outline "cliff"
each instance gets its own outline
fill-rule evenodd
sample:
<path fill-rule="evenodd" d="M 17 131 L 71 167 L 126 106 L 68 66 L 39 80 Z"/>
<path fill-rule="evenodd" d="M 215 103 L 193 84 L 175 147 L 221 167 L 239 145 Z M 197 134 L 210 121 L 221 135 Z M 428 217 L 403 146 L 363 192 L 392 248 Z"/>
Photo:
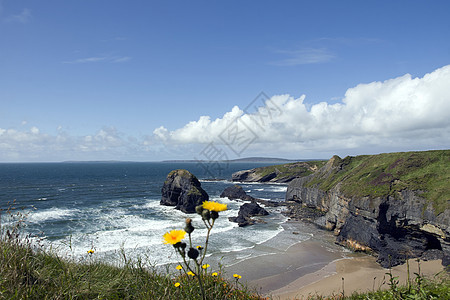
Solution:
<path fill-rule="evenodd" d="M 326 214 L 315 220 L 316 224 L 334 232 L 338 242 L 355 250 L 372 252 L 378 256 L 378 262 L 385 267 L 402 263 L 408 258 L 420 257 L 424 259 L 443 258 L 443 265 L 449 265 L 450 259 L 450 150 L 395 153 L 341 158 L 335 155 L 321 168 L 311 175 L 294 179 L 290 182 L 286 195 L 286 200 L 299 203 L 306 207 L 317 209 Z"/>
<path fill-rule="evenodd" d="M 239 171 L 232 174 L 232 181 L 243 182 L 269 182 L 286 183 L 292 181 L 294 178 L 306 176 L 312 174 L 316 171 L 326 163 L 326 161 L 309 161 L 307 162 L 298 162 L 279 165 L 263 167 L 253 169 L 249 170 Z"/>

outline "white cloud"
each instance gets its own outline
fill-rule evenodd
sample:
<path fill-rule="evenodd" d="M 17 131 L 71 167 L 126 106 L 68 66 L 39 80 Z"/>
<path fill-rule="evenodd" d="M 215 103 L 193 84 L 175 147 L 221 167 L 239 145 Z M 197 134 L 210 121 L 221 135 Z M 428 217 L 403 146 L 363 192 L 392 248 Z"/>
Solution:
<path fill-rule="evenodd" d="M 5 22 L 10 23 L 21 23 L 23 24 L 28 22 L 31 18 L 31 12 L 29 9 L 25 8 L 20 14 L 8 16 L 5 20 Z"/>
<path fill-rule="evenodd" d="M 116 159 L 121 156 L 123 160 L 135 145 L 130 144 L 130 140 L 125 137 L 114 128 L 104 128 L 92 135 L 80 136 L 69 135 L 60 128 L 55 136 L 44 133 L 38 128 L 34 126 L 27 130 L 7 129 L 0 128 L 0 161 L 48 161 L 69 160 L 76 159 L 80 160 L 89 159 L 99 160 L 104 159 Z M 134 143 L 138 144 L 139 140 Z"/>
<path fill-rule="evenodd" d="M 323 63 L 331 60 L 337 56 L 325 48 L 303 48 L 296 50 L 292 51 L 288 51 L 282 50 L 276 52 L 286 56 L 286 58 L 277 61 L 271 62 L 272 65 L 281 66 L 293 66 L 307 64 Z"/>
<path fill-rule="evenodd" d="M 304 102 L 305 96 L 296 99 L 288 95 L 273 96 L 257 113 L 245 113 L 236 106 L 222 117 L 213 121 L 207 116 L 200 117 L 198 121 L 193 121 L 178 129 L 170 131 L 162 126 L 154 131 L 155 137 L 168 144 L 206 143 L 231 144 L 223 137 L 239 132 L 240 140 L 232 139 L 233 143 L 249 141 L 252 137 L 256 137 L 251 146 L 256 150 L 263 143 L 265 148 L 286 149 L 293 151 L 310 150 L 317 151 L 343 149 L 355 149 L 373 146 L 389 145 L 394 148 L 427 146 L 431 148 L 444 145 L 450 146 L 450 65 L 427 74 L 422 78 L 412 78 L 409 74 L 382 82 L 362 84 L 347 90 L 341 103 L 329 104 L 324 102 L 313 105 L 309 110 Z M 238 128 L 233 132 L 229 131 L 233 126 Z"/>
<path fill-rule="evenodd" d="M 69 61 L 65 61 L 62 63 L 67 64 L 76 64 L 95 63 L 101 62 L 112 63 L 123 63 L 128 61 L 131 60 L 131 57 L 125 56 L 124 57 L 118 56 L 97 56 L 93 57 L 90 57 L 77 59 Z"/>

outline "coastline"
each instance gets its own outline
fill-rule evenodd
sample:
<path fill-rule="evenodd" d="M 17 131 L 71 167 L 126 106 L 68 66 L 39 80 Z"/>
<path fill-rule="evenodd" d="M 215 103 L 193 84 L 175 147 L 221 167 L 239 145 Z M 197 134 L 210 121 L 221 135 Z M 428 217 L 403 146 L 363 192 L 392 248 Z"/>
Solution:
<path fill-rule="evenodd" d="M 385 269 L 376 263 L 375 257 L 367 256 L 361 256 L 336 261 L 329 264 L 321 270 L 304 276 L 277 290 L 273 290 L 269 293 L 273 299 L 281 300 L 294 299 L 307 299 L 308 296 L 319 295 L 327 296 L 334 295 L 350 295 L 355 292 L 366 292 L 375 291 L 379 289 L 388 289 L 389 269 Z M 429 278 L 444 270 L 440 260 L 435 260 L 431 261 L 420 261 L 420 274 Z M 406 263 L 405 264 L 393 267 L 391 271 L 393 276 L 398 278 L 400 285 L 406 285 L 408 278 L 408 267 Z M 416 276 L 413 274 L 419 272 L 418 262 L 412 258 L 409 262 L 409 277 L 412 282 Z"/>
<path fill-rule="evenodd" d="M 226 266 L 225 270 L 228 276 L 235 273 L 242 275 L 242 280 L 261 294 L 280 300 L 291 299 L 306 299 L 308 295 L 322 295 L 326 296 L 342 294 L 343 288 L 346 295 L 356 292 L 365 292 L 389 287 L 387 283 L 389 269 L 384 269 L 376 262 L 376 258 L 370 255 L 361 253 L 354 253 L 334 243 L 334 237 L 332 233 L 318 228 L 311 224 L 294 221 L 289 221 L 283 224 L 284 230 L 269 243 L 265 242 L 257 246 L 258 250 L 263 250 L 266 254 L 255 257 L 251 257 L 233 265 Z M 420 273 L 426 276 L 432 276 L 444 269 L 439 259 L 432 261 L 420 261 Z M 401 284 L 405 284 L 407 280 L 407 264 L 392 267 L 392 276 L 398 276 Z M 303 241 L 294 242 L 286 248 L 277 245 L 290 238 L 295 241 L 296 231 L 311 234 L 311 238 Z M 415 278 L 414 273 L 419 271 L 417 261 L 412 259 L 409 263 L 411 280 Z"/>

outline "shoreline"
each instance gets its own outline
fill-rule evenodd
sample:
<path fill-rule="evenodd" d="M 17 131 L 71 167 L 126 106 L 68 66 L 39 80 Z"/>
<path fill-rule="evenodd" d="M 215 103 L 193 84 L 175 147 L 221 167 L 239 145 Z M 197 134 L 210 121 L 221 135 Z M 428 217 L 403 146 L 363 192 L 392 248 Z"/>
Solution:
<path fill-rule="evenodd" d="M 262 295 L 270 296 L 274 299 L 284 300 L 291 299 L 306 299 L 308 295 L 321 295 L 325 296 L 342 294 L 343 288 L 346 296 L 354 292 L 365 292 L 387 287 L 389 269 L 384 269 L 376 262 L 376 258 L 368 254 L 352 252 L 334 243 L 334 235 L 330 232 L 318 228 L 311 224 L 295 221 L 288 221 L 283 224 L 285 230 L 273 239 L 270 244 L 266 242 L 256 246 L 257 251 L 264 250 L 265 255 L 251 257 L 233 265 L 224 268 L 228 276 L 235 273 L 242 275 L 242 280 Z M 420 274 L 427 276 L 431 276 L 445 269 L 439 260 L 432 261 L 420 261 Z M 401 284 L 405 284 L 407 280 L 407 264 L 392 267 L 392 276 L 398 276 Z M 294 242 L 286 248 L 277 246 L 277 242 L 282 242 L 287 239 L 295 240 L 296 231 L 312 235 L 310 239 Z M 415 278 L 414 273 L 419 271 L 416 259 L 411 259 L 409 263 L 411 280 Z"/>
<path fill-rule="evenodd" d="M 320 295 L 326 296 L 335 295 L 350 295 L 355 292 L 361 293 L 375 291 L 382 289 L 388 289 L 389 275 L 385 273 L 391 272 L 394 277 L 398 277 L 399 285 L 406 285 L 408 278 L 408 267 L 406 263 L 402 265 L 395 266 L 391 270 L 383 268 L 376 263 L 375 257 L 367 256 L 357 257 L 339 260 L 331 263 L 319 271 L 301 277 L 279 289 L 271 291 L 267 294 L 278 300 L 297 299 L 305 299 L 309 296 Z M 420 274 L 429 278 L 444 270 L 440 260 L 434 260 L 430 261 L 420 261 Z M 416 277 L 415 273 L 419 273 L 419 267 L 416 259 L 409 259 L 409 277 L 412 282 Z"/>

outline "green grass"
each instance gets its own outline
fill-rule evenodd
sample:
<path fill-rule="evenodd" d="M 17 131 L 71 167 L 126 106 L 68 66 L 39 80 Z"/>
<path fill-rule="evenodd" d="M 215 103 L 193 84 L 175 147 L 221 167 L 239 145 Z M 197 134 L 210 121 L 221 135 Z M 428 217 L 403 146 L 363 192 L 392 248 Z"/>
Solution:
<path fill-rule="evenodd" d="M 263 177 L 273 173 L 277 174 L 274 180 L 280 180 L 284 178 L 295 177 L 301 177 L 309 175 L 314 173 L 318 169 L 325 165 L 326 161 L 309 161 L 307 162 L 298 162 L 279 165 L 271 166 L 256 168 L 256 175 Z"/>
<path fill-rule="evenodd" d="M 24 216 L 19 213 L 12 213 L 10 209 L 2 218 L 0 210 L 0 299 L 128 299 L 202 299 L 197 279 L 182 272 L 161 271 L 141 258 L 134 261 L 127 258 L 123 251 L 120 260 L 115 263 L 106 263 L 97 258 L 97 253 L 86 253 L 84 257 L 78 260 L 60 257 L 57 253 L 40 246 L 21 233 L 24 222 Z M 204 289 L 208 299 L 265 299 L 253 290 L 235 280 L 228 280 L 221 270 L 208 271 L 202 273 Z M 1 223 L 6 218 L 14 221 L 7 226 Z M 218 272 L 218 276 L 212 276 L 212 272 Z M 174 251 L 169 247 L 167 251 Z M 174 283 L 179 283 L 178 288 Z"/>
<path fill-rule="evenodd" d="M 153 267 L 146 265 L 140 260 L 133 262 L 128 261 L 119 267 L 99 261 L 95 259 L 95 253 L 87 256 L 85 260 L 76 262 L 61 258 L 57 255 L 40 250 L 32 250 L 30 245 L 23 243 L 13 243 L 4 238 L 0 243 L 0 299 L 202 299 L 197 280 L 187 275 L 158 271 Z M 216 277 L 205 275 L 204 280 L 205 291 L 209 299 L 263 299 L 259 295 L 240 284 L 229 281 L 220 276 Z M 180 283 L 179 287 L 174 286 L 176 282 Z"/>
<path fill-rule="evenodd" d="M 326 191 L 341 183 L 341 190 L 347 197 L 368 197 L 373 198 L 391 195 L 397 197 L 399 192 L 406 189 L 423 192 L 421 196 L 432 202 L 435 212 L 439 214 L 449 207 L 450 197 L 450 150 L 437 150 L 433 151 L 388 153 L 375 155 L 350 156 L 343 159 L 336 156 L 332 158 L 332 168 L 327 172 L 318 173 L 306 184 L 306 188 L 314 186 Z"/>

